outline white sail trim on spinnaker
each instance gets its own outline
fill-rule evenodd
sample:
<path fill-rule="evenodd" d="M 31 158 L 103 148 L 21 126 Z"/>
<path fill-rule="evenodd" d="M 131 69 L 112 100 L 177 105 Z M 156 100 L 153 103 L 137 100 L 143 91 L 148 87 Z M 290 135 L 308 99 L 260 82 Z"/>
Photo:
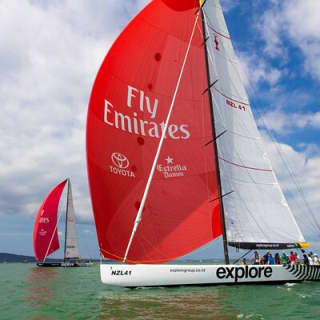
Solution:
<path fill-rule="evenodd" d="M 223 198 L 224 211 L 226 223 L 227 239 L 229 243 L 297 243 L 305 241 L 285 198 L 271 165 L 270 161 L 266 153 L 252 113 L 248 97 L 240 76 L 239 66 L 224 18 L 222 9 L 218 0 L 206 1 L 203 7 L 205 19 L 206 37 L 210 37 L 206 43 L 208 52 L 210 83 L 218 82 L 211 88 L 216 134 L 226 131 L 217 141 L 222 190 L 222 194 L 232 193 Z"/>
<path fill-rule="evenodd" d="M 67 206 L 66 219 L 65 250 L 65 259 L 76 259 L 80 258 L 80 254 L 78 241 L 77 236 L 75 220 L 74 208 L 73 204 L 72 191 L 70 179 L 68 179 L 68 185 Z"/>

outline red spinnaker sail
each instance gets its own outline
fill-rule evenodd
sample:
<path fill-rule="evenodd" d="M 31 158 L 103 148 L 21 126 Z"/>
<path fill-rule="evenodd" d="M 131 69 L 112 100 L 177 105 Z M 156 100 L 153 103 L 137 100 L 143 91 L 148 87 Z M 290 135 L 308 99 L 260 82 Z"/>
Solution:
<path fill-rule="evenodd" d="M 130 23 L 116 41 L 106 57 L 97 76 L 92 92 L 87 119 L 87 161 L 90 189 L 99 244 L 101 252 L 105 257 L 117 260 L 123 259 L 164 126 L 197 14 L 198 0 L 181 1 L 165 0 L 154 0 Z M 212 129 L 208 94 L 202 94 L 208 86 L 206 70 L 201 18 L 199 18 L 168 129 L 143 213 L 141 221 L 129 252 L 127 262 L 132 263 L 162 263 L 187 254 L 221 235 L 220 212 L 213 143 L 206 145 L 212 138 Z"/>
<path fill-rule="evenodd" d="M 55 187 L 47 196 L 40 207 L 37 214 L 34 226 L 33 233 L 33 241 L 34 253 L 36 260 L 41 261 L 54 252 L 59 249 L 59 242 L 57 228 L 57 217 L 58 207 L 62 192 L 67 181 L 67 179 Z"/>

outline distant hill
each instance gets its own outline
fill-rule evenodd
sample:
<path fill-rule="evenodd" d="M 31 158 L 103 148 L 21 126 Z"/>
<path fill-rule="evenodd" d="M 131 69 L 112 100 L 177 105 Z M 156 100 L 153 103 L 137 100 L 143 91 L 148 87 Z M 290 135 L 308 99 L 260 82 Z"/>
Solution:
<path fill-rule="evenodd" d="M 24 263 L 29 262 L 33 263 L 36 262 L 35 258 L 32 256 L 19 255 L 7 253 L 0 253 L 0 263 L 8 262 L 9 263 Z M 206 260 L 206 259 L 201 260 L 185 259 L 179 259 L 176 261 L 169 262 L 173 264 L 178 261 L 181 263 L 205 263 L 219 262 L 223 263 L 223 260 L 219 258 L 215 258 L 215 259 Z M 46 261 L 49 262 L 60 262 L 63 260 L 61 259 L 57 259 L 47 258 Z M 83 259 L 85 260 L 89 260 L 93 262 L 98 262 L 101 260 L 99 259 Z M 115 261 L 110 260 L 106 259 L 103 263 L 115 263 Z"/>
<path fill-rule="evenodd" d="M 30 256 L 19 255 L 7 253 L 0 253 L 0 263 L 7 262 L 13 263 L 16 262 L 34 262 L 36 261 L 34 257 Z M 56 261 L 56 259 L 46 259 L 49 261 Z"/>
<path fill-rule="evenodd" d="M 7 253 L 0 253 L 0 263 L 6 263 L 4 262 L 11 263 L 24 263 L 29 262 L 33 263 L 36 262 L 35 258 L 32 256 L 19 255 Z M 64 260 L 62 259 L 57 259 L 47 258 L 46 261 L 49 262 L 60 262 Z M 97 259 L 83 259 L 85 260 L 89 260 L 93 262 L 98 262 L 101 260 Z"/>

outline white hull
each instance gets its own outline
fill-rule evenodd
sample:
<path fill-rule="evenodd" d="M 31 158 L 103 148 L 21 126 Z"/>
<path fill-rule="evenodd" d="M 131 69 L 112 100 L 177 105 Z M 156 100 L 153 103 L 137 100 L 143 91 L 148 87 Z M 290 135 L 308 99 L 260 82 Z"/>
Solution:
<path fill-rule="evenodd" d="M 102 283 L 110 285 L 125 287 L 171 286 L 196 285 L 242 284 L 259 283 L 294 282 L 308 280 L 320 280 L 320 266 L 288 265 L 250 265 L 246 266 L 242 265 L 136 265 L 114 264 L 100 264 L 101 279 Z"/>

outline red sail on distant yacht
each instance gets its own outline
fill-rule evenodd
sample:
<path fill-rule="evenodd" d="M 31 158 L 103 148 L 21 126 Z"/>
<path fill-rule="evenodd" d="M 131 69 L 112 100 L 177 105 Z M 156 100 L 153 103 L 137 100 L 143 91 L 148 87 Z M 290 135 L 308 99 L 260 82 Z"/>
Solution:
<path fill-rule="evenodd" d="M 42 261 L 48 256 L 60 248 L 59 243 L 58 233 L 57 226 L 57 218 L 59 202 L 64 188 L 67 181 L 66 179 L 55 187 L 47 196 L 43 202 L 38 210 L 34 226 L 33 235 L 33 240 L 34 254 L 37 261 Z"/>

